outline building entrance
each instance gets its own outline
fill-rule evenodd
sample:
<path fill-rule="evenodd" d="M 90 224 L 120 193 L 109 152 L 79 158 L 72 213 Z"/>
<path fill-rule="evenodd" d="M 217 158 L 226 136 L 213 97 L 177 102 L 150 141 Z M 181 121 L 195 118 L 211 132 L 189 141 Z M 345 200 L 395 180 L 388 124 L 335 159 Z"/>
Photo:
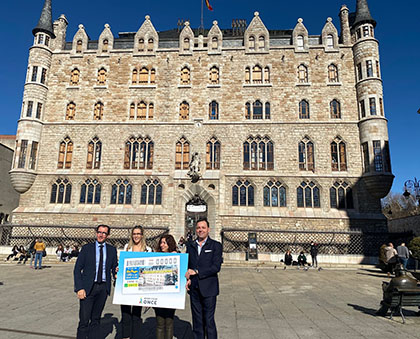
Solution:
<path fill-rule="evenodd" d="M 201 218 L 207 218 L 208 211 L 207 204 L 204 200 L 200 198 L 197 193 L 191 200 L 186 203 L 185 222 L 185 238 L 193 238 L 195 234 L 195 226 L 197 221 Z"/>

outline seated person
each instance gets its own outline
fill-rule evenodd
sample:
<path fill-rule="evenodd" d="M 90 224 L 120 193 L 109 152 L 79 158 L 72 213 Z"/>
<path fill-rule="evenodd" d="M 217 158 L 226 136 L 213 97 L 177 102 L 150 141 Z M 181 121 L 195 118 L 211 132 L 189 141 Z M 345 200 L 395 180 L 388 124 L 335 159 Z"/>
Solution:
<path fill-rule="evenodd" d="M 289 250 L 287 250 L 287 253 L 286 251 L 284 259 L 285 265 L 289 266 L 292 265 L 293 259 L 292 254 L 291 256 L 291 251 Z"/>
<path fill-rule="evenodd" d="M 8 255 L 8 257 L 4 260 L 7 261 L 12 258 L 17 256 L 19 252 L 18 251 L 19 249 L 17 245 L 14 245 L 12 249 L 12 253 Z"/>
<path fill-rule="evenodd" d="M 57 260 L 61 261 L 62 259 L 62 255 L 64 251 L 64 249 L 62 245 L 60 244 L 59 244 L 56 250 Z"/>
<path fill-rule="evenodd" d="M 18 264 L 22 262 L 25 258 L 26 259 L 25 262 L 26 263 L 28 253 L 22 245 L 19 249 L 18 262 Z"/>
<path fill-rule="evenodd" d="M 77 258 L 79 254 L 79 250 L 77 245 L 74 245 L 72 248 L 71 253 L 70 253 L 68 258 L 69 260 L 74 257 L 76 257 Z"/>
<path fill-rule="evenodd" d="M 303 266 L 307 265 L 307 259 L 303 251 L 301 251 L 298 257 L 298 264 L 299 266 Z"/>
<path fill-rule="evenodd" d="M 67 245 L 64 250 L 61 257 L 63 262 L 64 261 L 67 262 L 70 258 L 71 250 L 69 245 Z"/>

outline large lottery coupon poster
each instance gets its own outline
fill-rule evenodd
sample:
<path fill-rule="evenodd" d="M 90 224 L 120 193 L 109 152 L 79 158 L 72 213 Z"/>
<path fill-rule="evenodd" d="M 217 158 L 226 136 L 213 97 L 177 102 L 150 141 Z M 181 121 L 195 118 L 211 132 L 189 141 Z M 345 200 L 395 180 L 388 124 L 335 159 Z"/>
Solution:
<path fill-rule="evenodd" d="M 188 254 L 172 253 L 129 252 L 121 251 L 119 261 L 119 270 L 115 287 L 113 303 L 118 304 L 143 306 L 182 309 L 185 308 L 186 281 L 185 274 L 187 270 Z"/>

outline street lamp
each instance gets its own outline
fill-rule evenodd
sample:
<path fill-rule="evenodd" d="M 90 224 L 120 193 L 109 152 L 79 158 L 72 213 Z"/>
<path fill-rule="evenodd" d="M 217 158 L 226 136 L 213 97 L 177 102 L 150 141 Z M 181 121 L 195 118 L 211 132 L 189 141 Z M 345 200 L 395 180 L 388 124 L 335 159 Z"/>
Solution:
<path fill-rule="evenodd" d="M 413 194 L 409 192 L 412 191 L 414 195 L 414 196 L 420 206 L 420 181 L 418 181 L 415 177 L 413 182 L 413 180 L 407 180 L 404 184 L 404 190 L 403 196 L 407 199 Z"/>

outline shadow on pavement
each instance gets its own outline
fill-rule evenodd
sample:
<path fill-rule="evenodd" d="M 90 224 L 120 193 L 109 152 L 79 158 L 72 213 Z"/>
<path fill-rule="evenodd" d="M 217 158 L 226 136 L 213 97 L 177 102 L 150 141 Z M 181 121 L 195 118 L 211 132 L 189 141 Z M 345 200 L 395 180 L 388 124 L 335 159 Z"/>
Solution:
<path fill-rule="evenodd" d="M 376 314 L 377 309 L 367 308 L 359 305 L 351 304 L 347 304 L 347 305 L 352 307 L 356 310 L 364 313 L 370 315 L 377 317 L 379 316 Z M 379 305 L 378 308 L 379 310 Z"/>

